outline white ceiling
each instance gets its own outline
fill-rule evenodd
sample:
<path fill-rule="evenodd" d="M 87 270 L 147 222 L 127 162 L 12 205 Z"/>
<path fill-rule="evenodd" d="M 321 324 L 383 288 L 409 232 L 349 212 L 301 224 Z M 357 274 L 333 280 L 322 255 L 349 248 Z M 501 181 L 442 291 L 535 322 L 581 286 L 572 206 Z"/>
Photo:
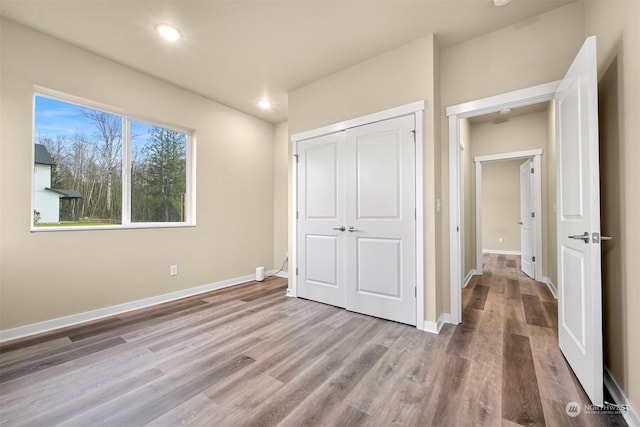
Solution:
<path fill-rule="evenodd" d="M 174 0 L 170 1 L 130 0 L 0 0 L 1 15 L 239 110 L 273 123 L 286 120 L 288 114 L 287 93 L 295 89 L 427 34 L 436 33 L 440 47 L 446 47 L 494 30 L 516 23 L 569 3 L 575 0 L 515 0 L 503 7 L 494 7 L 491 0 L 442 0 L 314 1 L 252 1 Z M 153 28 L 157 23 L 170 23 L 181 30 L 184 39 L 172 45 L 160 39 Z M 264 96 L 272 101 L 272 109 L 262 111 L 256 103 Z"/>

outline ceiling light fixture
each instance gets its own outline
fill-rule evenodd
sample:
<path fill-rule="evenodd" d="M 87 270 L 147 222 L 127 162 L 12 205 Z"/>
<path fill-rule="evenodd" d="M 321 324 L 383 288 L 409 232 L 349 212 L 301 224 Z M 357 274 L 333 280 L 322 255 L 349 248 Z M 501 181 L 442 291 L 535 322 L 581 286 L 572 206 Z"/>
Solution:
<path fill-rule="evenodd" d="M 156 31 L 166 40 L 171 41 L 175 41 L 179 40 L 182 36 L 180 32 L 175 28 L 167 24 L 158 24 L 156 27 Z"/>
<path fill-rule="evenodd" d="M 494 6 L 503 6 L 509 3 L 510 3 L 511 0 L 493 0 Z"/>
<path fill-rule="evenodd" d="M 271 107 L 271 102 L 265 99 L 262 100 L 258 102 L 259 106 L 263 109 L 267 109 Z"/>

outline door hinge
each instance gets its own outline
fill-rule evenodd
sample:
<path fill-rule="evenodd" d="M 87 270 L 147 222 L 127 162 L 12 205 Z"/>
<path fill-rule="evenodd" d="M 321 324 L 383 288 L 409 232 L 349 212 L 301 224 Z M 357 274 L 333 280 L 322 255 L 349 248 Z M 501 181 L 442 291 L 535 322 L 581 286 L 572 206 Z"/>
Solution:
<path fill-rule="evenodd" d="M 417 297 L 417 287 L 414 287 L 414 296 Z"/>
<path fill-rule="evenodd" d="M 417 219 L 417 208 L 414 208 L 414 219 Z"/>
<path fill-rule="evenodd" d="M 532 212 L 531 214 L 531 218 L 535 218 L 535 212 Z"/>
<path fill-rule="evenodd" d="M 533 175 L 534 171 L 534 168 L 531 168 L 531 172 Z"/>
<path fill-rule="evenodd" d="M 297 210 L 296 215 L 296 219 L 300 218 L 299 217 L 299 213 Z"/>
<path fill-rule="evenodd" d="M 297 268 L 296 268 L 296 275 L 297 277 L 299 273 L 299 269 Z"/>
<path fill-rule="evenodd" d="M 532 258 L 532 262 L 535 262 L 536 261 L 536 257 L 534 255 Z"/>
<path fill-rule="evenodd" d="M 295 158 L 295 162 L 298 163 L 299 159 L 299 155 L 298 154 L 294 154 L 293 157 Z"/>

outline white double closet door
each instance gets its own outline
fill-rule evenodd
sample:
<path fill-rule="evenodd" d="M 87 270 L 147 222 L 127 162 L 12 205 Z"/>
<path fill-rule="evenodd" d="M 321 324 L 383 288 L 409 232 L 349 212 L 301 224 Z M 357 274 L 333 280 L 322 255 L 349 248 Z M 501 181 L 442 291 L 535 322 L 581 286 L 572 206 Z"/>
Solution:
<path fill-rule="evenodd" d="M 297 246 L 298 250 L 298 296 L 374 316 L 409 324 L 416 325 L 415 150 L 415 121 L 413 115 L 378 122 L 332 134 L 298 142 Z"/>

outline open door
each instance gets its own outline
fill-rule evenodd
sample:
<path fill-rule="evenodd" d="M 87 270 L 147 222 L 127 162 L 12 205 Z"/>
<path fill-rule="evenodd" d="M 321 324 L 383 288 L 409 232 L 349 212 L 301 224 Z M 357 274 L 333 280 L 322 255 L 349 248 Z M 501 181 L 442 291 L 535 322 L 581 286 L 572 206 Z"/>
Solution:
<path fill-rule="evenodd" d="M 521 269 L 523 273 L 535 280 L 535 268 L 534 231 L 535 224 L 534 221 L 533 196 L 533 162 L 531 158 L 520 165 L 520 219 L 519 223 L 521 228 Z"/>
<path fill-rule="evenodd" d="M 600 221 L 599 170 L 596 40 L 593 35 L 586 40 L 556 92 L 557 153 L 558 253 L 559 317 L 558 322 L 559 346 L 592 403 L 599 406 L 603 406 L 603 360 L 602 337 Z"/>

